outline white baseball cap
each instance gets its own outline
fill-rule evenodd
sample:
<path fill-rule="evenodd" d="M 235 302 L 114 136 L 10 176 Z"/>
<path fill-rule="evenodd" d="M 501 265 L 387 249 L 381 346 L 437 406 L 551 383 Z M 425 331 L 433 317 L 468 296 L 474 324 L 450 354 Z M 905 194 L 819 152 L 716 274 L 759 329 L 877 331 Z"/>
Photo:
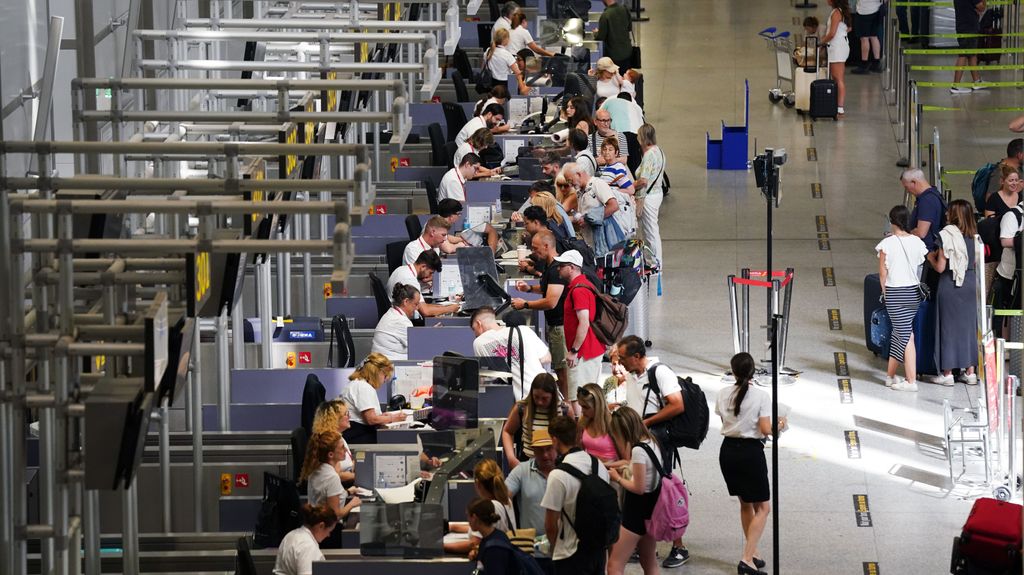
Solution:
<path fill-rule="evenodd" d="M 580 253 L 576 250 L 569 250 L 555 257 L 554 261 L 560 264 L 572 264 L 578 267 L 582 268 L 583 264 L 583 259 Z"/>

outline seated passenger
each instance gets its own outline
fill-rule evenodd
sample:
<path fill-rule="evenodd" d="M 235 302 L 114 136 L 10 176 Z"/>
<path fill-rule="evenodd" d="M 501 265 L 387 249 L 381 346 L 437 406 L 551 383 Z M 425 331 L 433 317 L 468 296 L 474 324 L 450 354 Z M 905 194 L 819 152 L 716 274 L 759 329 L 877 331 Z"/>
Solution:
<path fill-rule="evenodd" d="M 324 505 L 333 510 L 339 520 L 344 520 L 352 509 L 360 505 L 360 499 L 354 496 L 346 502 L 347 493 L 342 485 L 337 468 L 345 457 L 345 444 L 340 433 L 330 430 L 310 437 L 300 478 L 300 482 L 307 482 L 308 502 L 313 506 Z"/>
<path fill-rule="evenodd" d="M 420 292 L 416 287 L 403 284 L 398 284 L 392 292 L 392 306 L 381 318 L 376 326 L 373 338 L 371 351 L 376 352 L 393 361 L 406 359 L 408 351 L 408 339 L 407 328 L 413 325 L 411 319 L 414 315 L 421 301 Z"/>
<path fill-rule="evenodd" d="M 480 156 L 482 151 L 491 147 L 494 145 L 494 138 L 492 133 L 485 128 L 481 128 L 472 134 L 469 139 L 456 150 L 453 159 L 453 166 L 457 166 L 461 165 L 464 157 L 471 153 Z M 501 168 L 499 167 L 492 170 L 487 168 L 482 165 L 478 165 L 475 174 L 468 178 L 471 179 L 486 178 L 501 174 Z"/>
<path fill-rule="evenodd" d="M 511 471 L 506 479 L 506 484 L 512 497 L 518 499 L 518 508 L 520 512 L 520 528 L 525 529 L 534 528 L 538 534 L 543 533 L 545 513 L 540 504 L 546 489 L 548 475 L 555 467 L 556 453 L 546 427 L 534 430 L 531 446 L 534 456 L 528 461 L 522 462 Z"/>
<path fill-rule="evenodd" d="M 466 182 L 474 177 L 481 163 L 480 156 L 472 152 L 464 155 L 460 163 L 444 174 L 438 187 L 437 196 L 438 201 L 449 198 L 462 202 L 466 202 L 467 195 L 465 187 Z"/>
<path fill-rule="evenodd" d="M 421 253 L 429 249 L 434 251 L 440 255 L 440 253 L 452 253 L 455 247 L 450 247 L 447 249 L 443 246 L 448 235 L 450 224 L 440 217 L 432 217 L 425 224 L 420 238 L 408 242 L 403 254 L 403 264 L 413 264 Z"/>
<path fill-rule="evenodd" d="M 338 472 L 342 482 L 347 487 L 351 487 L 355 480 L 354 465 L 348 444 L 344 437 L 345 432 L 351 427 L 350 410 L 343 400 L 338 399 L 322 402 L 316 411 L 312 428 L 312 436 L 329 431 L 336 431 L 343 436 L 342 442 L 345 449 L 345 454 L 338 466 Z"/>
<path fill-rule="evenodd" d="M 312 562 L 324 560 L 324 556 L 319 547 L 320 543 L 330 535 L 339 521 L 334 510 L 325 505 L 316 506 L 306 504 L 301 508 L 302 525 L 286 534 L 278 548 L 273 575 L 312 575 Z"/>
<path fill-rule="evenodd" d="M 543 363 L 550 363 L 551 357 L 547 346 L 529 326 L 520 326 L 515 329 L 498 324 L 493 308 L 483 307 L 474 311 L 471 317 L 471 327 L 476 337 L 473 344 L 474 354 L 483 357 L 500 357 L 508 360 L 510 353 L 512 358 L 509 370 L 513 375 L 513 386 L 514 396 L 517 400 L 525 398 L 524 380 L 532 382 L 537 375 L 544 372 Z"/>
<path fill-rule="evenodd" d="M 399 285 L 409 285 L 419 289 L 423 286 L 430 286 L 433 281 L 433 275 L 442 270 L 442 263 L 440 258 L 433 250 L 425 250 L 417 258 L 414 264 L 401 266 L 394 271 L 389 278 L 387 285 L 388 293 L 394 293 L 394 289 Z M 461 306 L 457 303 L 440 305 L 427 303 L 421 300 L 416 310 L 422 317 L 429 317 L 458 312 Z"/>
<path fill-rule="evenodd" d="M 473 229 L 469 234 L 464 231 L 459 235 L 449 234 L 441 248 L 445 253 L 450 253 L 461 247 L 472 246 L 478 247 L 486 243 L 493 251 L 497 250 L 499 238 L 496 229 L 487 222 L 483 234 Z M 463 204 L 451 198 L 439 201 L 438 208 L 438 215 L 446 220 L 450 228 L 463 215 Z"/>
<path fill-rule="evenodd" d="M 387 424 L 404 420 L 404 415 L 400 412 L 382 412 L 377 390 L 390 379 L 394 371 L 391 361 L 379 353 L 371 353 L 349 377 L 350 383 L 340 398 L 349 406 L 351 426 L 345 433 L 345 440 L 354 444 L 376 444 L 376 428 Z"/>

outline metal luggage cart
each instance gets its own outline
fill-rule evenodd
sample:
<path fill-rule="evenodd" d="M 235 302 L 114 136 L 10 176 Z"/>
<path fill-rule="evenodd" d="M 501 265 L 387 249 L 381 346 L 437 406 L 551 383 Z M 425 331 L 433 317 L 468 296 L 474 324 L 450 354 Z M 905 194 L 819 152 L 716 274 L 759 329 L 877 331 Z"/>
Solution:
<path fill-rule="evenodd" d="M 777 82 L 776 87 L 769 90 L 768 96 L 771 103 L 777 103 L 781 100 L 787 108 L 792 108 L 796 102 L 794 75 L 793 44 L 790 31 L 779 31 L 774 27 L 768 27 L 757 34 L 765 39 L 768 47 L 775 55 L 777 70 Z M 783 89 L 784 83 L 789 85 L 789 91 Z"/>

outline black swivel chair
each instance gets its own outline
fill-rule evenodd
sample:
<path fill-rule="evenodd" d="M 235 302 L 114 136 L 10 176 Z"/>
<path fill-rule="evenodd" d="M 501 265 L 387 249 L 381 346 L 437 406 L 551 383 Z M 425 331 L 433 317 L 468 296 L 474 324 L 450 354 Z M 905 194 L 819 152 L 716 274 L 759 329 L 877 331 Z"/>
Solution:
<path fill-rule="evenodd" d="M 479 47 L 484 50 L 489 49 L 491 44 L 493 29 L 493 23 L 487 22 L 489 23 L 479 23 L 477 24 L 479 40 Z"/>
<path fill-rule="evenodd" d="M 306 453 L 309 436 L 305 428 L 300 426 L 292 430 L 290 437 L 290 442 L 292 454 L 292 480 L 298 483 Z"/>
<path fill-rule="evenodd" d="M 422 233 L 422 225 L 417 215 L 412 214 L 405 217 L 405 224 L 409 236 L 409 240 L 412 241 L 419 237 Z"/>
<path fill-rule="evenodd" d="M 372 291 L 376 302 L 378 313 L 378 320 L 387 312 L 391 305 L 390 295 L 386 293 L 386 288 L 383 282 L 372 271 L 367 275 L 369 275 Z"/>
<path fill-rule="evenodd" d="M 431 161 L 433 166 L 445 166 L 449 164 L 451 160 L 451 156 L 445 159 L 444 152 L 444 146 L 446 142 L 440 124 L 433 123 L 428 126 L 428 134 L 430 138 L 432 157 Z"/>
<path fill-rule="evenodd" d="M 428 205 L 431 214 L 438 214 L 437 186 L 431 178 L 426 178 L 423 183 L 426 190 Z M 450 157 L 453 158 L 453 153 Z"/>
<path fill-rule="evenodd" d="M 400 241 L 386 244 L 386 258 L 389 271 L 389 275 L 402 265 L 403 261 L 405 247 L 409 243 L 405 241 Z"/>
<path fill-rule="evenodd" d="M 451 77 L 456 96 L 457 102 L 471 102 L 467 87 L 464 78 L 458 69 L 453 69 L 451 72 Z"/>
<path fill-rule="evenodd" d="M 454 141 L 455 137 L 462 129 L 468 121 L 464 109 L 460 104 L 449 102 L 443 102 L 442 107 L 447 126 L 448 141 Z"/>
<path fill-rule="evenodd" d="M 447 159 L 447 167 L 450 169 L 454 167 L 454 157 L 458 147 L 455 142 L 446 142 L 444 150 L 445 156 Z"/>
<path fill-rule="evenodd" d="M 236 575 L 259 575 L 251 553 L 249 540 L 249 536 L 241 536 L 236 543 Z"/>

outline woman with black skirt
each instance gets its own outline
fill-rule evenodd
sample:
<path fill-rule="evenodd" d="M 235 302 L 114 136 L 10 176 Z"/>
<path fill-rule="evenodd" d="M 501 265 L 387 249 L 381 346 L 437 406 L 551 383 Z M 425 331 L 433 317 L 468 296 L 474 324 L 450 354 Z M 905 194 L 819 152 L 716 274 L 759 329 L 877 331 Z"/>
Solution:
<path fill-rule="evenodd" d="M 755 371 L 754 359 L 747 353 L 738 353 L 731 360 L 731 368 L 736 381 L 734 386 L 723 388 L 718 395 L 714 411 L 723 419 L 721 432 L 724 437 L 719 456 L 720 467 L 730 495 L 740 499 L 740 516 L 745 542 L 742 558 L 737 567 L 738 574 L 762 575 L 765 562 L 757 556 L 757 546 L 765 527 L 770 510 L 770 490 L 764 450 L 764 439 L 771 435 L 771 399 L 768 393 L 750 385 Z M 780 429 L 785 423 L 785 418 L 779 418 Z"/>

